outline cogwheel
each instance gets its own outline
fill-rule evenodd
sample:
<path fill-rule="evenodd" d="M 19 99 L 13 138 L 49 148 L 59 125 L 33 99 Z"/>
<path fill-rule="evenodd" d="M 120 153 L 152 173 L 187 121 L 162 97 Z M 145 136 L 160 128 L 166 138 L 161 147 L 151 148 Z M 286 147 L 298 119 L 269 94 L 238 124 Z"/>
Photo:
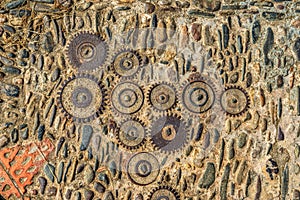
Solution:
<path fill-rule="evenodd" d="M 180 196 L 178 192 L 176 190 L 169 186 L 160 186 L 154 189 L 153 189 L 149 196 L 148 200 L 180 200 Z"/>
<path fill-rule="evenodd" d="M 106 43 L 101 36 L 97 35 L 97 34 L 85 31 L 83 31 L 74 35 L 67 45 L 67 50 L 66 52 L 69 63 L 75 68 L 76 68 L 81 71 L 89 71 L 94 70 L 101 66 L 105 63 L 108 54 L 107 51 L 108 48 Z"/>
<path fill-rule="evenodd" d="M 59 90 L 57 99 L 59 106 L 68 118 L 73 118 L 74 121 L 83 122 L 87 122 L 99 116 L 104 108 L 105 104 L 106 92 L 103 85 L 94 77 L 90 75 L 80 74 L 76 76 L 74 75 L 70 77 L 64 82 Z"/>
<path fill-rule="evenodd" d="M 153 183 L 157 178 L 160 172 L 160 165 L 156 157 L 153 155 L 149 153 L 145 152 L 141 152 L 134 155 L 130 158 L 127 164 L 127 168 L 126 168 L 129 179 L 134 183 L 138 185 L 147 185 Z"/>
<path fill-rule="evenodd" d="M 236 117 L 241 115 L 249 109 L 250 105 L 250 98 L 246 90 L 239 86 L 232 85 L 234 86 L 230 86 L 226 87 L 224 92 L 222 93 L 221 98 L 221 106 L 228 116 L 232 117 Z"/>
<path fill-rule="evenodd" d="M 210 109 L 211 109 L 215 101 L 215 95 L 216 97 L 215 90 L 216 90 L 213 83 L 210 80 L 210 79 L 200 75 L 199 73 L 193 73 L 185 84 L 182 90 L 181 97 L 180 96 L 181 100 L 183 106 L 190 112 L 194 114 L 200 114 L 206 112 Z"/>
<path fill-rule="evenodd" d="M 144 94 L 143 90 L 140 86 L 135 83 L 126 81 L 121 81 L 123 82 L 120 82 L 112 89 L 110 103 L 111 101 L 112 106 L 118 113 L 123 114 L 127 114 L 127 115 L 136 113 L 140 110 L 144 103 Z"/>
<path fill-rule="evenodd" d="M 134 118 L 130 119 L 129 119 L 121 123 L 121 124 L 117 131 L 117 135 L 116 136 L 119 143 L 125 148 L 130 150 L 137 149 L 145 143 L 146 139 L 146 134 L 145 125 L 141 120 Z"/>
<path fill-rule="evenodd" d="M 162 83 L 156 83 L 151 86 L 147 94 L 147 100 L 148 102 L 152 107 L 153 108 L 158 111 L 167 111 L 175 107 L 177 102 L 176 90 L 171 84 L 164 82 L 160 82 Z"/>
<path fill-rule="evenodd" d="M 120 51 L 114 56 L 112 64 L 113 70 L 117 76 L 125 78 L 130 78 L 136 75 L 140 68 L 142 61 L 141 57 L 140 56 L 136 51 L 128 49 L 124 49 Z"/>
<path fill-rule="evenodd" d="M 150 139 L 155 148 L 163 152 L 169 152 L 169 153 L 178 151 L 184 147 L 187 143 L 189 140 L 190 135 L 185 122 L 178 116 L 174 114 L 168 114 L 160 117 L 154 120 L 153 121 L 151 125 L 150 134 Z"/>

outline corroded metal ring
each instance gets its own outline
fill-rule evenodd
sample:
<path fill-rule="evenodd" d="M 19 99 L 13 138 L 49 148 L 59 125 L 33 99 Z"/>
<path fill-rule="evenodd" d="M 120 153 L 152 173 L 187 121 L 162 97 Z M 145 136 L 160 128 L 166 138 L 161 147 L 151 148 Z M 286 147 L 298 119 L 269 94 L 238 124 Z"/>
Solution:
<path fill-rule="evenodd" d="M 222 93 L 221 98 L 221 105 L 226 114 L 233 117 L 238 116 L 242 114 L 248 110 L 250 102 L 250 99 L 248 93 L 242 88 L 238 86 L 230 86 L 224 89 L 226 90 Z"/>
<path fill-rule="evenodd" d="M 189 138 L 189 134 L 185 123 L 178 116 L 174 115 L 168 115 L 166 116 L 162 116 L 152 122 L 150 133 L 151 141 L 155 147 L 156 148 L 163 152 L 172 152 L 177 151 L 183 148 L 188 141 Z"/>
<path fill-rule="evenodd" d="M 123 114 L 132 114 L 137 112 L 142 107 L 144 100 L 144 94 L 142 90 L 137 84 L 129 82 L 121 82 L 113 89 L 111 97 L 111 101 L 114 108 L 119 112 Z"/>
<path fill-rule="evenodd" d="M 101 113 L 104 108 L 105 102 L 104 104 L 106 94 L 103 86 L 94 76 L 81 74 L 76 76 L 69 77 L 63 84 L 58 93 L 58 100 L 59 104 L 66 116 L 80 122 L 89 121 L 97 117 Z"/>
<path fill-rule="evenodd" d="M 67 56 L 70 63 L 73 67 L 78 69 L 81 70 L 94 70 L 101 66 L 105 63 L 107 56 L 107 46 L 105 41 L 99 36 L 95 34 L 87 32 L 81 32 L 79 33 L 78 33 L 72 38 L 68 44 L 67 51 Z"/>
<path fill-rule="evenodd" d="M 120 144 L 124 147 L 128 149 L 136 149 L 140 147 L 145 141 L 146 133 L 144 124 L 140 121 L 136 119 L 129 119 L 122 123 L 121 124 L 117 134 L 117 138 Z"/>
<path fill-rule="evenodd" d="M 155 156 L 149 153 L 143 152 L 142 153 L 134 154 L 136 155 L 132 156 L 128 162 L 127 167 L 127 172 L 129 177 L 135 184 L 142 185 L 147 185 L 155 181 L 159 174 L 160 170 L 160 166 L 158 161 Z"/>

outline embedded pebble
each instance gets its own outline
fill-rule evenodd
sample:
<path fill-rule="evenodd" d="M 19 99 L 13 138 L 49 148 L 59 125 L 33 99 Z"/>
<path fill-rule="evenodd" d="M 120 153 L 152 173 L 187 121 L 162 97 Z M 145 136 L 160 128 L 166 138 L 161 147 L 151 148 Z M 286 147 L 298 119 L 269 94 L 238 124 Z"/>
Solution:
<path fill-rule="evenodd" d="M 4 135 L 3 134 L 0 138 L 0 148 L 1 148 L 7 145 L 9 141 L 9 139 Z"/>
<path fill-rule="evenodd" d="M 206 169 L 199 183 L 199 187 L 202 188 L 208 188 L 214 183 L 215 179 L 215 175 L 216 171 L 215 172 L 215 167 L 214 163 L 207 163 Z"/>
<path fill-rule="evenodd" d="M 95 190 L 100 193 L 104 193 L 106 189 L 101 183 L 97 182 L 95 182 L 94 187 Z"/>
<path fill-rule="evenodd" d="M 84 179 L 88 185 L 90 183 L 94 180 L 95 177 L 95 174 L 92 167 L 89 165 L 85 168 L 84 175 Z"/>
<path fill-rule="evenodd" d="M 81 140 L 80 150 L 82 151 L 86 150 L 89 145 L 90 141 L 91 138 L 93 133 L 93 129 L 92 127 L 88 125 L 84 125 L 82 129 L 82 142 Z"/>

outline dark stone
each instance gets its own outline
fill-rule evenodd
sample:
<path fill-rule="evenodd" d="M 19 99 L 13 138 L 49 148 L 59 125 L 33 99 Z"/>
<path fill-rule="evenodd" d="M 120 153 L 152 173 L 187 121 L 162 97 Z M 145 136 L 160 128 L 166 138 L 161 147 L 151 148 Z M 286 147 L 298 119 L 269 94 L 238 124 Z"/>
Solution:
<path fill-rule="evenodd" d="M 61 72 L 60 68 L 56 68 L 53 72 L 51 76 L 51 81 L 54 82 L 58 79 L 60 75 L 60 70 Z"/>
<path fill-rule="evenodd" d="M 15 9 L 17 10 L 10 10 L 10 14 L 13 15 L 17 16 L 15 17 L 21 17 L 19 18 L 26 16 L 27 17 L 31 15 L 31 10 L 27 10 L 23 9 L 21 10 Z"/>
<path fill-rule="evenodd" d="M 254 45 L 258 40 L 260 36 L 260 34 L 261 28 L 260 23 L 259 21 L 255 21 L 253 24 L 252 29 L 252 41 Z"/>
<path fill-rule="evenodd" d="M 45 173 L 49 179 L 53 182 L 54 182 L 55 167 L 53 165 L 49 164 L 47 164 L 46 166 L 45 164 L 44 171 Z"/>
<path fill-rule="evenodd" d="M 199 183 L 199 187 L 202 188 L 206 188 L 206 189 L 208 188 L 214 183 L 215 179 L 215 174 L 216 172 L 214 163 L 208 162 L 210 163 L 207 163 L 206 169 Z"/>
<path fill-rule="evenodd" d="M 25 4 L 26 2 L 26 0 L 13 0 L 15 1 L 10 1 L 10 2 L 6 4 L 6 8 L 8 9 L 12 9 L 17 8 Z"/>
<path fill-rule="evenodd" d="M 293 46 L 293 50 L 296 55 L 297 60 L 300 61 L 300 37 L 298 37 L 295 42 Z"/>
<path fill-rule="evenodd" d="M 247 134 L 245 132 L 241 132 L 243 133 L 239 134 L 238 139 L 238 146 L 239 148 L 243 148 L 246 144 L 247 140 Z"/>
<path fill-rule="evenodd" d="M 284 140 L 284 134 L 281 128 L 282 127 L 278 127 L 278 140 L 280 141 Z"/>
<path fill-rule="evenodd" d="M 202 28 L 201 24 L 193 23 L 191 27 L 191 29 L 192 35 L 195 40 L 195 41 L 199 41 L 201 38 L 201 34 Z"/>
<path fill-rule="evenodd" d="M 84 125 L 82 131 L 82 141 L 80 147 L 80 151 L 82 151 L 86 150 L 90 142 L 90 140 L 92 136 L 93 132 L 93 128 L 92 127 L 88 125 Z"/>
<path fill-rule="evenodd" d="M 44 49 L 49 53 L 53 51 L 54 45 L 53 37 L 51 33 L 52 32 L 48 32 L 44 35 L 42 43 L 43 50 Z"/>
<path fill-rule="evenodd" d="M 49 188 L 47 192 L 47 196 L 55 196 L 57 192 L 57 188 L 53 186 Z"/>
<path fill-rule="evenodd" d="M 264 60 L 266 65 L 270 63 L 269 62 L 268 54 L 273 47 L 274 43 L 274 35 L 273 30 L 269 27 L 268 27 L 266 36 L 266 40 L 264 45 L 263 47 L 263 51 L 265 59 Z"/>
<path fill-rule="evenodd" d="M 115 199 L 112 193 L 110 192 L 106 193 L 104 196 L 104 200 L 115 200 Z"/>
<path fill-rule="evenodd" d="M 1 27 L 5 28 L 3 29 L 9 32 L 15 34 L 13 33 L 17 33 L 16 32 L 15 28 L 9 25 L 4 25 Z"/>
<path fill-rule="evenodd" d="M 19 137 L 19 133 L 18 129 L 14 128 L 11 133 L 11 139 L 13 143 L 16 143 L 18 141 Z"/>
<path fill-rule="evenodd" d="M 223 200 L 227 200 L 227 187 L 229 178 L 230 170 L 230 164 L 227 164 L 224 171 L 221 182 L 220 191 L 220 199 Z"/>
<path fill-rule="evenodd" d="M 228 46 L 229 40 L 229 29 L 227 25 L 222 25 L 223 39 L 223 46 L 225 50 Z"/>
<path fill-rule="evenodd" d="M 65 195 L 66 200 L 67 199 L 71 199 L 72 191 L 71 189 L 68 189 Z"/>
<path fill-rule="evenodd" d="M 106 189 L 101 183 L 97 182 L 94 184 L 94 188 L 97 192 L 101 193 L 104 193 Z"/>
<path fill-rule="evenodd" d="M 281 185 L 281 200 L 286 200 L 286 197 L 288 193 L 289 177 L 289 168 L 287 163 L 284 169 L 282 174 Z"/>
<path fill-rule="evenodd" d="M 151 3 L 148 3 L 148 2 L 144 4 L 145 13 L 151 14 L 152 13 L 155 11 L 155 5 Z"/>
<path fill-rule="evenodd" d="M 92 200 L 94 196 L 94 192 L 90 190 L 87 190 L 87 188 L 84 192 L 84 194 L 85 200 Z"/>
<path fill-rule="evenodd" d="M 270 21 L 280 20 L 284 19 L 285 15 L 284 13 L 270 12 L 263 12 L 262 15 L 263 17 Z"/>
<path fill-rule="evenodd" d="M 26 49 L 21 49 L 19 55 L 20 53 L 20 57 L 23 58 L 29 58 L 29 51 Z"/>
<path fill-rule="evenodd" d="M 20 88 L 18 86 L 9 84 L 7 84 L 2 88 L 4 89 L 2 89 L 7 96 L 13 97 L 17 97 L 19 96 Z"/>
<path fill-rule="evenodd" d="M 43 177 L 39 177 L 39 180 L 38 178 L 40 185 L 40 190 L 41 194 L 44 194 L 46 188 L 47 182 L 47 180 Z"/>
<path fill-rule="evenodd" d="M 42 141 L 44 133 L 45 133 L 45 125 L 43 124 L 41 124 L 38 129 L 37 131 L 38 133 L 38 140 L 41 141 Z"/>

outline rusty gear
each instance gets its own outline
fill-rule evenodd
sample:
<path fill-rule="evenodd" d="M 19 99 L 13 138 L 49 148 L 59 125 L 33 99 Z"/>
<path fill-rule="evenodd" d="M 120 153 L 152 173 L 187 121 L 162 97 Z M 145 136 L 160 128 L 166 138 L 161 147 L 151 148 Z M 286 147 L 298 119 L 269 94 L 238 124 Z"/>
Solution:
<path fill-rule="evenodd" d="M 215 93 L 213 83 L 212 83 L 206 78 L 197 74 L 195 75 L 194 75 L 189 78 L 189 82 L 184 85 L 183 91 L 181 95 L 181 100 L 183 105 L 186 109 L 192 113 L 196 114 L 200 114 L 206 112 L 213 106 L 215 99 Z"/>
<path fill-rule="evenodd" d="M 180 196 L 178 192 L 174 189 L 168 186 L 160 186 L 156 188 L 150 193 L 148 200 L 180 200 Z"/>
<path fill-rule="evenodd" d="M 135 184 L 142 185 L 147 185 L 155 181 L 159 174 L 160 170 L 160 165 L 156 157 L 153 155 L 149 153 L 145 152 L 141 152 L 132 156 L 129 160 L 127 164 L 127 173 L 131 181 L 132 180 Z"/>
<path fill-rule="evenodd" d="M 104 108 L 105 104 L 106 91 L 101 83 L 94 77 L 90 75 L 80 74 L 80 75 L 69 77 L 62 85 L 58 93 L 57 99 L 60 107 L 67 117 L 79 122 L 86 122 L 91 120 L 99 116 Z"/>
<path fill-rule="evenodd" d="M 224 92 L 222 93 L 221 98 L 221 106 L 228 116 L 232 117 L 236 117 L 241 115 L 249 109 L 250 105 L 250 99 L 248 93 L 242 87 L 238 86 L 228 86 L 230 87 L 226 87 Z"/>
<path fill-rule="evenodd" d="M 146 133 L 145 126 L 143 122 L 137 119 L 129 119 L 123 122 L 122 122 L 118 130 L 117 135 L 117 139 L 122 146 L 130 150 L 137 149 L 145 143 Z"/>
<path fill-rule="evenodd" d="M 167 115 L 160 117 L 153 121 L 151 125 L 150 135 L 152 144 L 153 144 L 155 148 L 163 152 L 173 152 L 178 151 L 184 147 L 188 141 L 189 139 L 189 133 L 185 123 L 179 116 L 175 115 Z"/>
<path fill-rule="evenodd" d="M 111 101 L 112 105 L 116 111 L 122 114 L 132 114 L 138 112 L 142 106 L 144 102 L 144 93 L 141 87 L 140 88 L 137 84 L 130 82 L 119 82 L 113 89 L 111 95 Z"/>
<path fill-rule="evenodd" d="M 108 54 L 107 51 L 107 45 L 105 41 L 98 35 L 88 32 L 84 31 L 76 34 L 74 36 L 69 42 L 67 45 L 67 56 L 70 63 L 74 68 L 76 68 L 81 71 L 87 71 L 94 70 L 101 66 L 105 63 Z"/>
<path fill-rule="evenodd" d="M 133 77 L 139 71 L 142 61 L 142 60 L 139 54 L 135 51 L 129 49 L 125 49 L 123 50 L 122 50 L 116 54 L 113 60 L 112 66 L 114 71 L 119 77 L 128 78 Z"/>
<path fill-rule="evenodd" d="M 147 95 L 147 100 L 149 104 L 153 106 L 153 108 L 159 111 L 165 111 L 169 110 L 175 106 L 177 102 L 176 91 L 174 87 L 171 84 L 164 82 L 160 83 L 157 83 L 151 86 L 151 87 Z"/>

